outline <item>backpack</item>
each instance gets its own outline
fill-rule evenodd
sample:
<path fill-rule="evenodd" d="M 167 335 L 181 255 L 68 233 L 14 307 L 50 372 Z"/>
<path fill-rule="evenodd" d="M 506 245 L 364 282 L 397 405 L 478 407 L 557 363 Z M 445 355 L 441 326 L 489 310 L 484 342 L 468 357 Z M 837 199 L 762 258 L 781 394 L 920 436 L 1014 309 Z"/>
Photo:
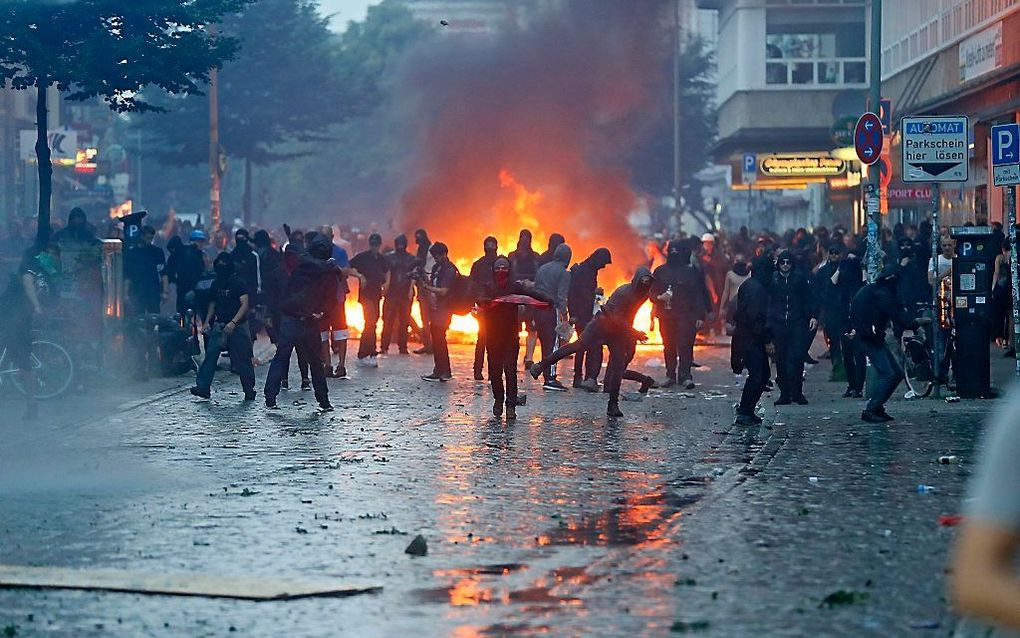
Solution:
<path fill-rule="evenodd" d="M 470 314 L 474 306 L 476 296 L 474 282 L 468 277 L 457 272 L 447 294 L 446 299 L 449 308 L 452 314 L 457 315 L 466 315 Z"/>

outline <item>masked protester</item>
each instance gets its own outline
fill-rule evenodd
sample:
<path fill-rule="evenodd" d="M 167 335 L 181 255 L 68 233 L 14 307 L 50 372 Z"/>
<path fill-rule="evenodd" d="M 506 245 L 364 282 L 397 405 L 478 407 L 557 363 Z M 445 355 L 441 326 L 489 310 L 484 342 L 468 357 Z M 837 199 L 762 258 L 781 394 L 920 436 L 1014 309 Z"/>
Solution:
<path fill-rule="evenodd" d="M 842 337 L 848 331 L 850 302 L 862 284 L 862 270 L 860 262 L 854 255 L 845 255 L 845 248 L 842 243 L 834 242 L 827 247 L 826 260 L 818 269 L 813 276 L 814 296 L 817 306 L 816 316 L 820 316 L 825 337 L 828 343 L 832 367 L 831 381 L 846 381 L 846 375 L 842 347 Z"/>
<path fill-rule="evenodd" d="M 205 270 L 204 256 L 194 242 L 185 245 L 179 237 L 175 236 L 169 240 L 167 248 L 169 253 L 164 271 L 169 283 L 174 284 L 176 296 L 176 312 L 183 315 L 192 306 L 189 300 L 189 294 L 193 293 Z M 193 235 L 202 231 L 192 231 Z"/>
<path fill-rule="evenodd" d="M 667 377 L 663 387 L 670 387 L 679 383 L 687 389 L 695 388 L 691 371 L 696 336 L 713 304 L 703 275 L 691 265 L 691 248 L 686 242 L 675 240 L 669 243 L 666 256 L 667 262 L 655 270 L 651 296 L 655 303 L 655 311 L 660 323 L 664 346 L 663 350 Z"/>
<path fill-rule="evenodd" d="M 508 255 L 512 265 L 512 276 L 515 281 L 534 281 L 537 272 L 539 255 L 532 247 L 532 232 L 527 229 L 522 229 L 519 234 L 519 238 L 516 249 Z M 534 314 L 531 308 L 525 308 L 521 315 L 522 321 L 527 332 L 524 361 L 525 367 L 529 367 L 532 363 L 538 335 L 534 320 Z"/>
<path fill-rule="evenodd" d="M 76 207 L 70 211 L 65 228 L 58 231 L 52 236 L 51 243 L 60 245 L 67 242 L 74 243 L 98 244 L 99 240 L 96 236 L 92 226 L 88 223 L 85 211 L 82 208 Z"/>
<path fill-rule="evenodd" d="M 31 347 L 33 326 L 37 320 L 46 316 L 48 300 L 52 297 L 55 284 L 61 270 L 60 251 L 56 244 L 51 244 L 42 248 L 34 247 L 26 252 L 16 272 L 11 275 L 9 283 L 0 297 L 0 302 L 5 311 L 5 321 L 0 324 L 0 345 L 5 347 L 12 363 L 20 370 L 21 382 L 26 391 L 26 403 L 25 420 L 37 419 L 36 386 L 36 376 L 31 362 L 32 356 Z"/>
<path fill-rule="evenodd" d="M 231 253 L 234 262 L 235 274 L 245 282 L 251 296 L 251 306 L 252 310 L 261 297 L 263 285 L 260 258 L 252 243 L 249 231 L 241 227 L 235 233 L 235 247 Z"/>
<path fill-rule="evenodd" d="M 570 320 L 577 333 L 581 334 L 594 318 L 598 285 L 598 274 L 601 269 L 612 263 L 611 252 L 606 248 L 599 248 L 583 261 L 570 267 L 570 285 L 567 304 Z M 598 377 L 601 371 L 602 361 L 602 345 L 576 353 L 574 357 L 574 374 L 572 387 L 583 389 L 590 392 L 599 392 Z"/>
<path fill-rule="evenodd" d="M 159 314 L 162 299 L 166 297 L 167 281 L 164 273 L 165 257 L 162 249 L 154 245 L 155 229 L 150 226 L 143 226 L 139 233 L 139 241 L 137 245 L 125 251 L 123 264 L 125 284 L 125 296 L 130 314 L 136 315 L 151 314 Z"/>
<path fill-rule="evenodd" d="M 765 389 L 769 374 L 769 363 L 767 347 L 772 340 L 768 322 L 769 292 L 773 270 L 771 259 L 767 257 L 757 257 L 752 266 L 751 277 L 744 281 L 737 293 L 736 306 L 732 317 L 735 327 L 731 344 L 733 369 L 735 375 L 746 369 L 748 373 L 737 409 L 736 424 L 744 426 L 759 425 L 762 421 L 754 412 Z"/>
<path fill-rule="evenodd" d="M 850 319 L 855 345 L 869 360 L 877 376 L 875 387 L 861 416 L 863 422 L 880 423 L 893 420 L 884 407 L 895 391 L 903 377 L 903 371 L 896 358 L 885 344 L 886 330 L 890 323 L 901 333 L 905 330 L 916 330 L 931 320 L 927 318 L 915 319 L 906 317 L 903 309 L 896 300 L 897 273 L 895 266 L 887 266 L 879 276 L 875 283 L 864 286 L 854 297 L 851 305 Z"/>
<path fill-rule="evenodd" d="M 428 282 L 423 288 L 429 297 L 428 301 L 430 317 L 431 340 L 433 349 L 434 367 L 432 374 L 422 376 L 423 380 L 433 382 L 447 382 L 453 379 L 446 333 L 452 320 L 452 313 L 447 296 L 459 273 L 456 267 L 449 258 L 447 246 L 441 242 L 437 242 L 430 247 L 430 253 L 435 261 Z"/>
<path fill-rule="evenodd" d="M 325 367 L 321 358 L 319 323 L 337 298 L 337 288 L 340 276 L 339 267 L 332 259 L 332 243 L 328 237 L 318 234 L 309 241 L 307 251 L 301 255 L 299 262 L 287 283 L 281 309 L 283 314 L 277 350 L 269 369 L 265 386 L 265 400 L 267 408 L 276 409 L 281 380 L 288 372 L 291 352 L 296 348 L 308 363 L 316 400 L 323 411 L 332 411 L 325 379 Z"/>
<path fill-rule="evenodd" d="M 548 249 L 538 256 L 537 263 L 538 268 L 545 264 L 554 260 L 556 251 L 559 246 L 566 243 L 563 235 L 559 233 L 552 233 L 549 238 L 548 243 Z"/>
<path fill-rule="evenodd" d="M 408 251 L 408 241 L 406 236 L 401 234 L 394 239 L 394 251 L 386 256 L 389 266 L 390 280 L 383 304 L 383 325 L 380 348 L 383 355 L 388 352 L 391 341 L 395 339 L 400 354 L 408 354 L 408 329 L 410 325 L 413 296 L 411 273 L 415 259 Z"/>
<path fill-rule="evenodd" d="M 469 275 L 475 290 L 484 290 L 493 283 L 493 266 L 498 254 L 498 243 L 495 237 L 489 236 L 483 242 L 483 256 L 473 263 Z M 483 367 L 486 350 L 486 329 L 480 322 L 474 351 L 473 372 L 475 381 L 483 381 Z"/>
<path fill-rule="evenodd" d="M 777 374 L 780 396 L 775 405 L 788 405 L 794 402 L 801 405 L 809 403 L 803 393 L 803 375 L 806 351 L 809 345 L 809 335 L 818 327 L 814 315 L 814 302 L 810 285 L 806 277 L 794 268 L 794 256 L 787 250 L 778 255 L 776 271 L 773 276 L 769 292 L 769 324 L 775 346 Z"/>
<path fill-rule="evenodd" d="M 645 395 L 656 383 L 651 377 L 626 369 L 635 354 L 637 341 L 647 341 L 647 335 L 633 328 L 634 319 L 641 306 L 648 300 L 653 280 L 651 272 L 643 267 L 637 270 L 631 282 L 618 287 L 597 315 L 576 341 L 563 347 L 531 366 L 530 373 L 534 379 L 539 379 L 546 367 L 567 357 L 594 347 L 608 346 L 610 356 L 605 377 L 605 391 L 610 395 L 606 414 L 611 417 L 623 417 L 619 406 L 620 390 L 623 379 L 641 382 L 640 392 Z"/>
<path fill-rule="evenodd" d="M 485 346 L 488 359 L 489 379 L 494 401 L 492 410 L 495 417 L 502 416 L 505 403 L 507 421 L 516 420 L 516 408 L 518 404 L 517 358 L 519 354 L 519 298 L 510 297 L 514 295 L 524 295 L 543 302 L 550 302 L 535 287 L 524 282 L 512 281 L 511 276 L 512 265 L 507 257 L 499 256 L 493 260 L 491 268 L 491 281 L 484 286 L 479 304 L 481 324 L 487 336 Z"/>
<path fill-rule="evenodd" d="M 255 400 L 255 374 L 253 364 L 252 340 L 249 331 L 248 316 L 251 298 L 246 283 L 236 274 L 234 261 L 230 253 L 222 252 L 214 261 L 215 277 L 210 288 L 210 300 L 205 318 L 204 332 L 207 336 L 205 357 L 198 371 L 195 386 L 191 388 L 191 394 L 208 400 L 221 348 L 225 343 L 231 362 L 231 366 L 239 375 L 245 401 Z"/>
<path fill-rule="evenodd" d="M 381 253 L 382 239 L 378 233 L 372 233 L 369 238 L 369 250 L 357 254 L 351 261 L 351 274 L 359 278 L 359 302 L 363 309 L 364 327 L 359 343 L 358 364 L 367 367 L 378 367 L 377 358 L 378 352 L 376 339 L 382 299 L 386 292 L 390 283 L 390 268 L 388 260 Z"/>
<path fill-rule="evenodd" d="M 283 266 L 284 276 L 279 289 L 279 295 L 273 317 L 274 324 L 276 328 L 277 349 L 279 346 L 279 337 L 283 319 L 282 305 L 285 299 L 288 282 L 300 262 L 302 256 L 306 250 L 304 243 L 304 234 L 299 231 L 295 231 L 283 251 Z M 301 379 L 300 390 L 307 391 L 312 389 L 309 364 L 305 358 L 303 350 L 295 348 L 295 352 Z M 281 389 L 289 390 L 288 371 L 283 374 L 281 381 Z"/>
<path fill-rule="evenodd" d="M 542 349 L 543 358 L 555 352 L 559 340 L 569 335 L 567 307 L 571 275 L 568 269 L 573 253 L 567 244 L 562 243 L 556 247 L 553 259 L 539 267 L 535 279 L 535 287 L 542 295 L 552 300 L 552 305 L 545 307 L 534 307 L 534 319 Z M 544 377 L 543 389 L 553 391 L 567 391 L 564 385 L 558 381 L 555 366 L 550 366 L 543 371 Z"/>

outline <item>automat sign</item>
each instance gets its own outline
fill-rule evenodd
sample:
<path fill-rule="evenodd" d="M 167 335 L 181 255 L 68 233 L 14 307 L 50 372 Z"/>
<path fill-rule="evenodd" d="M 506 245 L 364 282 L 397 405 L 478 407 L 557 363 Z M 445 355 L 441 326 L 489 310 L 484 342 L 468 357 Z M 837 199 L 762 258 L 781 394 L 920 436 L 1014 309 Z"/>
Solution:
<path fill-rule="evenodd" d="M 902 120 L 903 182 L 967 182 L 969 165 L 968 152 L 968 119 L 964 116 L 932 116 L 928 117 L 907 117 Z"/>

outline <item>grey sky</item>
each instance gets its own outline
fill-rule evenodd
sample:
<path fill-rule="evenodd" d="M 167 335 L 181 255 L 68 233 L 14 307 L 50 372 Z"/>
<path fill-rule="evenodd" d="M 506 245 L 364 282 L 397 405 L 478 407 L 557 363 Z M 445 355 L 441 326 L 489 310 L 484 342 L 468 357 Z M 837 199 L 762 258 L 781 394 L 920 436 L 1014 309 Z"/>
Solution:
<path fill-rule="evenodd" d="M 332 21 L 332 28 L 337 31 L 342 31 L 348 22 L 352 20 L 357 21 L 362 20 L 365 16 L 368 6 L 376 4 L 379 0 L 320 0 L 320 12 L 324 15 L 335 14 Z"/>

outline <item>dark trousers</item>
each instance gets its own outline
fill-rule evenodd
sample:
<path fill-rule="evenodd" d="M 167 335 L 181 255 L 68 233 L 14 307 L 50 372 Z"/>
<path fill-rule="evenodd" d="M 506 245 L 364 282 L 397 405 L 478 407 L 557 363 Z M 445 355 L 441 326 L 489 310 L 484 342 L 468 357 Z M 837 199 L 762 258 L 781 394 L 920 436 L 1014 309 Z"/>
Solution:
<path fill-rule="evenodd" d="M 364 328 L 361 335 L 359 343 L 358 356 L 359 359 L 377 355 L 377 334 L 378 324 L 380 317 L 380 299 L 374 299 L 369 298 L 359 300 L 363 310 L 364 320 Z"/>
<path fill-rule="evenodd" d="M 431 309 L 429 324 L 431 341 L 434 358 L 434 367 L 433 374 L 441 376 L 452 375 L 447 338 L 447 333 L 451 320 L 451 315 L 440 310 Z"/>
<path fill-rule="evenodd" d="M 849 389 L 859 392 L 863 392 L 866 375 L 866 356 L 864 350 L 858 346 L 860 340 L 848 337 L 845 333 L 841 338 L 841 349 L 844 366 L 846 372 Z"/>
<path fill-rule="evenodd" d="M 430 293 L 420 288 L 418 293 L 419 303 L 419 307 L 421 318 L 421 332 L 422 346 L 427 349 L 432 349 L 432 333 L 430 325 L 432 315 L 434 311 L 429 305 L 429 299 Z"/>
<path fill-rule="evenodd" d="M 653 381 L 649 376 L 627 369 L 636 352 L 636 340 L 629 334 L 616 334 L 611 336 L 607 343 L 609 356 L 605 378 L 605 390 L 609 396 L 609 404 L 618 404 L 622 380 L 629 380 L 643 383 Z"/>
<path fill-rule="evenodd" d="M 697 334 L 696 320 L 690 317 L 678 316 L 665 316 L 660 318 L 660 328 L 662 332 L 664 357 L 667 377 L 682 382 L 691 379 L 691 368 L 693 361 L 694 346 Z"/>
<path fill-rule="evenodd" d="M 742 361 L 748 372 L 741 395 L 741 399 L 737 411 L 738 415 L 749 416 L 753 415 L 755 408 L 763 393 L 769 374 L 769 362 L 765 344 L 749 339 L 742 351 Z"/>
<path fill-rule="evenodd" d="M 540 344 L 541 344 L 543 360 L 553 353 L 556 349 L 556 334 L 557 314 L 555 309 L 551 308 L 541 308 L 535 307 L 534 318 Z M 546 381 L 554 380 L 556 376 L 554 365 L 543 366 L 543 376 Z"/>
<path fill-rule="evenodd" d="M 806 326 L 798 322 L 791 324 L 779 324 L 772 327 L 776 352 L 777 380 L 782 398 L 796 398 L 803 395 L 803 377 L 806 342 L 809 332 Z"/>
<path fill-rule="evenodd" d="M 321 404 L 329 401 L 324 368 L 321 353 L 321 344 L 318 321 L 311 319 L 304 320 L 284 315 L 281 323 L 276 353 L 271 363 L 267 376 L 264 392 L 267 402 L 274 402 L 279 392 L 283 377 L 288 374 L 291 352 L 296 349 L 300 358 L 304 358 L 308 365 L 316 400 Z"/>
<path fill-rule="evenodd" d="M 864 353 L 874 369 L 877 379 L 872 393 L 865 407 L 869 411 L 881 408 L 890 399 L 903 377 L 903 370 L 894 356 L 884 344 L 875 345 L 858 339 L 855 345 Z"/>
<path fill-rule="evenodd" d="M 825 337 L 829 344 L 829 349 L 831 362 L 834 367 L 842 362 L 842 336 L 848 331 L 848 314 L 834 311 L 825 313 L 823 329 Z"/>
<path fill-rule="evenodd" d="M 381 336 L 381 351 L 387 351 L 392 340 L 396 341 L 399 352 L 406 353 L 408 349 L 408 330 L 411 319 L 411 309 L 412 303 L 407 294 L 386 295 L 383 304 L 383 326 Z"/>
<path fill-rule="evenodd" d="M 487 332 L 484 342 L 485 352 L 488 358 L 488 370 L 490 386 L 496 403 L 504 402 L 509 406 L 516 406 L 518 397 L 517 360 L 519 353 L 519 340 L 517 332 L 511 331 L 507 333 L 491 334 Z"/>
<path fill-rule="evenodd" d="M 474 351 L 473 368 L 474 375 L 477 377 L 482 374 L 486 352 L 488 351 L 487 342 L 487 331 L 483 321 L 479 321 L 479 324 Z M 491 365 L 490 367 L 490 377 L 491 375 Z"/>
<path fill-rule="evenodd" d="M 601 372 L 602 362 L 602 345 L 600 344 L 587 350 L 580 351 L 574 355 L 574 379 L 597 379 Z M 592 316 L 578 318 L 575 322 L 575 328 L 578 334 L 582 334 L 589 324 L 594 320 Z"/>
<path fill-rule="evenodd" d="M 210 332 L 206 345 L 206 353 L 197 373 L 196 386 L 203 390 L 208 391 L 214 378 L 217 363 L 222 347 L 225 343 L 230 359 L 232 369 L 238 373 L 243 391 L 247 393 L 254 392 L 255 380 L 255 374 L 252 362 L 252 342 L 247 322 L 238 325 L 228 337 L 224 332 L 222 324 L 217 323 Z"/>

